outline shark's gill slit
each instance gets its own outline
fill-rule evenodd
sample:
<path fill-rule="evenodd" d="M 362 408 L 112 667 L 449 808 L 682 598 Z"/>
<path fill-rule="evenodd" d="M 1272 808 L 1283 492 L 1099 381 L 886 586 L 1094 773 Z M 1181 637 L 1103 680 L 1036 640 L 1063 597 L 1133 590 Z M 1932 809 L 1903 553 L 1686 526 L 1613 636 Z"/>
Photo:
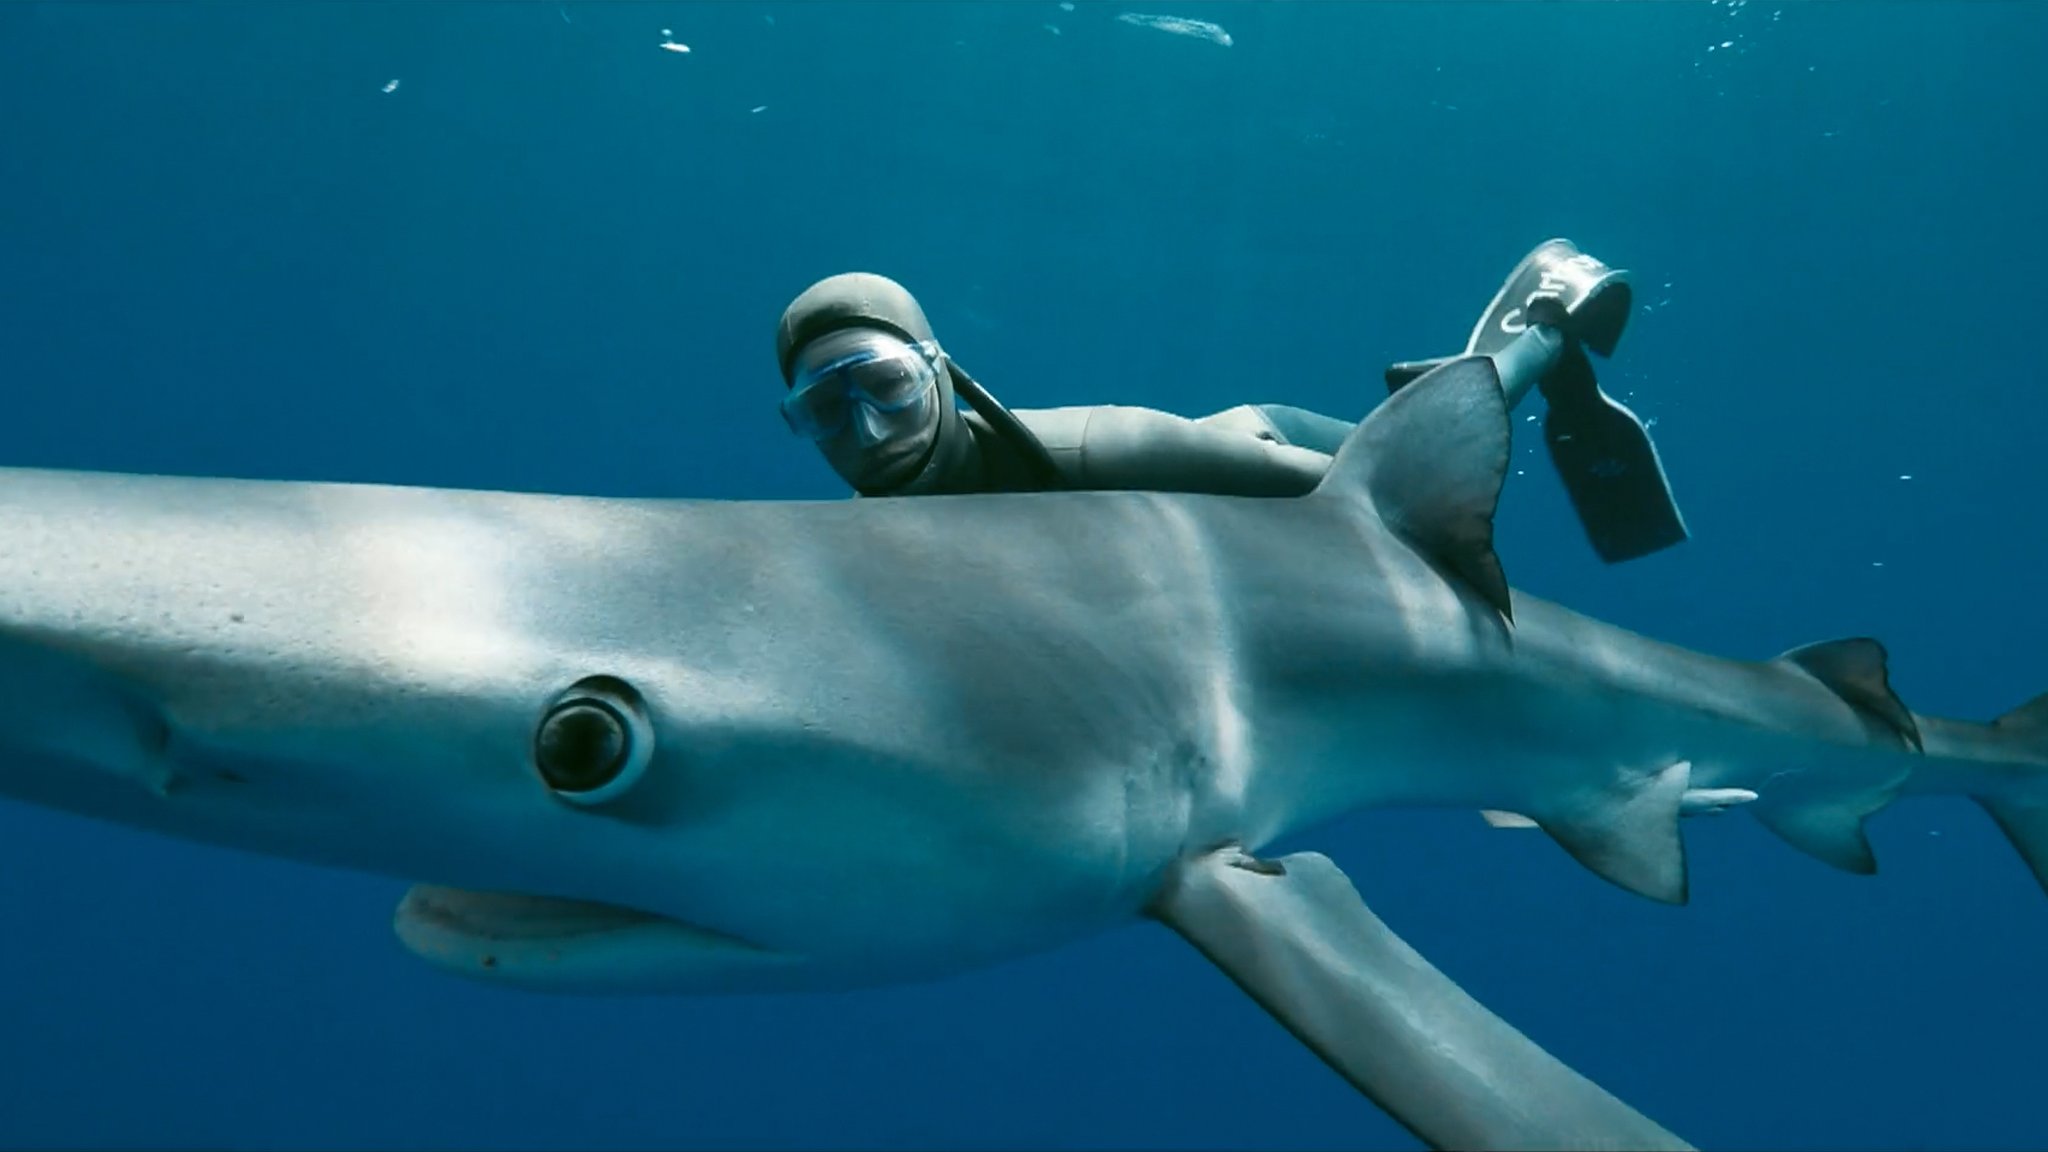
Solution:
<path fill-rule="evenodd" d="M 578 681 L 549 702 L 536 729 L 533 747 L 534 764 L 546 786 L 559 798 L 577 805 L 592 806 L 605 803 L 629 791 L 645 773 L 654 752 L 654 732 L 641 695 L 628 683 L 613 676 L 595 675 Z"/>

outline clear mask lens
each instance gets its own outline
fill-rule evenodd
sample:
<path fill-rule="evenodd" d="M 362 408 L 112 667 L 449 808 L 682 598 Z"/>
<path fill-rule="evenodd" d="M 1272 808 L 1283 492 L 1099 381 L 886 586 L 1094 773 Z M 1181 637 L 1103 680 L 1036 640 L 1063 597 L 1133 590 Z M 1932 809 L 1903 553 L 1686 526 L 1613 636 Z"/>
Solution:
<path fill-rule="evenodd" d="M 936 386 L 940 360 L 939 346 L 929 341 L 912 344 L 879 333 L 852 352 L 798 374 L 780 408 L 793 433 L 812 440 L 824 440 L 842 431 L 857 414 L 863 440 L 879 441 L 899 430 L 921 423 Z"/>

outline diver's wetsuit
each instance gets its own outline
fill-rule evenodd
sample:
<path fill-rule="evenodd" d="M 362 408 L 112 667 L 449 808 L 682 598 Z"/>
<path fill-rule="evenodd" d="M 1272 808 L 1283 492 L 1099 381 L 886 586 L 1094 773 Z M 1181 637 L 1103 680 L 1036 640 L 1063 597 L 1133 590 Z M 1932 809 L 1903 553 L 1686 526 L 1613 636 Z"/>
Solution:
<path fill-rule="evenodd" d="M 1056 489 L 1171 491 L 1263 497 L 1301 496 L 1316 487 L 1353 423 L 1285 405 L 1242 405 L 1195 420 L 1150 408 L 1108 405 L 1012 410 L 1001 407 L 949 359 L 939 377 L 936 428 L 922 462 L 880 484 L 849 481 L 865 496 L 955 494 Z M 1511 410 L 1539 383 L 1551 401 L 1547 426 L 1554 459 L 1597 551 L 1613 563 L 1681 542 L 1686 533 L 1641 422 L 1599 391 L 1582 347 L 1609 354 L 1627 318 L 1629 293 L 1625 276 L 1555 239 L 1535 249 L 1517 266 L 1476 326 L 1464 354 L 1492 357 Z M 786 384 L 792 380 L 795 360 L 812 340 L 851 328 L 877 328 L 912 342 L 934 341 L 929 323 L 908 291 L 886 278 L 856 272 L 819 281 L 788 307 L 778 327 L 777 351 Z M 1388 385 L 1396 389 L 1431 366 L 1426 363 L 1391 367 Z"/>

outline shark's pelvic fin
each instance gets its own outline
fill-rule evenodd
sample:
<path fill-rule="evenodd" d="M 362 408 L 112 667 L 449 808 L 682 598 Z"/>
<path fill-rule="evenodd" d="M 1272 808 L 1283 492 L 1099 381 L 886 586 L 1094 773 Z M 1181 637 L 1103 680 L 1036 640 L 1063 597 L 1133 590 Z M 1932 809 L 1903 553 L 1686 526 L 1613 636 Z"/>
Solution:
<path fill-rule="evenodd" d="M 1196 947 L 1330 1066 L 1433 1149 L 1685 1149 L 1689 1145 L 1570 1068 L 1480 1004 L 1388 929 L 1366 906 L 1343 873 L 1322 854 L 1299 853 L 1269 863 L 1228 847 L 1180 864 L 1150 912 Z"/>
<path fill-rule="evenodd" d="M 1494 545 L 1494 519 L 1511 454 L 1511 423 L 1496 367 L 1488 356 L 1466 356 L 1446 362 L 1383 401 L 1341 446 L 1316 492 L 1345 495 L 1366 494 L 1384 522 L 1412 548 L 1473 589 L 1506 620 L 1513 622 L 1510 589 Z"/>
<path fill-rule="evenodd" d="M 1691 775 L 1691 762 L 1682 760 L 1654 773 L 1636 777 L 1605 802 L 1566 813 L 1536 818 L 1539 826 L 1580 863 L 1602 877 L 1630 891 L 1664 903 L 1683 904 L 1688 900 L 1687 868 L 1679 823 Z"/>
<path fill-rule="evenodd" d="M 1916 719 L 1889 684 L 1886 650 L 1878 640 L 1860 637 L 1820 642 L 1793 649 L 1778 657 L 1803 669 L 1851 706 L 1891 728 L 1913 751 L 1925 750 Z"/>

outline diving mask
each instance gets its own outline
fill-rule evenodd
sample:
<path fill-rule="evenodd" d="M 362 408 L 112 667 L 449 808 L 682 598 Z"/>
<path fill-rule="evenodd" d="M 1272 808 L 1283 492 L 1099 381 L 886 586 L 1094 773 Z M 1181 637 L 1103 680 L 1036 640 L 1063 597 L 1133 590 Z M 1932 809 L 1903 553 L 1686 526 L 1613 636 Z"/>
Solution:
<path fill-rule="evenodd" d="M 884 332 L 866 333 L 853 348 L 816 367 L 799 367 L 791 379 L 790 390 L 780 405 L 784 419 L 794 434 L 815 441 L 830 439 L 854 422 L 864 441 L 878 442 L 919 430 L 928 423 L 944 355 L 935 341 L 909 342 Z"/>

